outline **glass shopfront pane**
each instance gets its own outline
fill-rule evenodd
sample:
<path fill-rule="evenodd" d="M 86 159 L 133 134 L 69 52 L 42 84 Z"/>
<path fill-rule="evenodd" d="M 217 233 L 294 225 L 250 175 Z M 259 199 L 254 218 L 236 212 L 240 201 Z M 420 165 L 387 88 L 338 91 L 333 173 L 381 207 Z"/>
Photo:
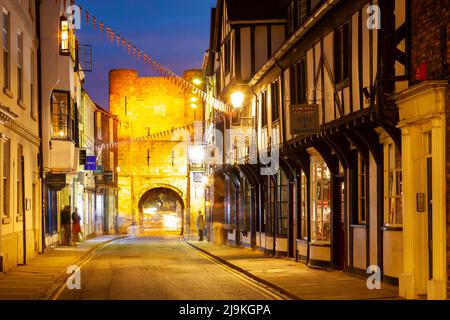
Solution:
<path fill-rule="evenodd" d="M 313 164 L 313 173 L 312 171 L 313 179 L 312 186 L 313 190 L 312 207 L 312 216 L 311 220 L 312 226 L 312 241 L 317 241 L 330 242 L 330 234 L 331 228 L 330 223 L 331 209 L 330 205 L 331 195 L 331 177 L 328 169 L 323 160 L 316 160 Z"/>
<path fill-rule="evenodd" d="M 301 231 L 300 238 L 303 239 L 307 238 L 307 193 L 306 176 L 302 171 L 301 180 Z"/>

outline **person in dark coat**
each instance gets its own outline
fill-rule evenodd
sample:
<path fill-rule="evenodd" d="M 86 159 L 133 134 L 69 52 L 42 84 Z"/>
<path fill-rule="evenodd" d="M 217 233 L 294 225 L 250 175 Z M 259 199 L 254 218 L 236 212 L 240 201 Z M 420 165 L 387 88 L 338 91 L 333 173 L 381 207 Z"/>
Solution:
<path fill-rule="evenodd" d="M 199 241 L 204 241 L 204 235 L 205 225 L 205 221 L 201 211 L 199 211 L 199 216 L 198 214 L 196 222 L 199 235 Z"/>
<path fill-rule="evenodd" d="M 67 206 L 61 211 L 61 219 L 62 233 L 63 231 L 62 238 L 62 245 L 65 246 L 69 246 L 70 244 L 71 230 L 71 223 L 70 208 L 71 207 Z"/>

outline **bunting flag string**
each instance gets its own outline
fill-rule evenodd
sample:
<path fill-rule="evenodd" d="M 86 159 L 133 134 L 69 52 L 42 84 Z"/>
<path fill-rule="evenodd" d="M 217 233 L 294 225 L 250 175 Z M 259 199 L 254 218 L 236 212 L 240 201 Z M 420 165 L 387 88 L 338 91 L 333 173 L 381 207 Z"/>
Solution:
<path fill-rule="evenodd" d="M 186 131 L 191 132 L 194 128 L 194 124 L 188 124 L 188 125 L 157 133 L 140 137 L 136 137 L 130 140 L 129 139 L 123 140 L 109 144 L 104 144 L 92 146 L 86 149 L 94 149 L 101 150 L 105 149 L 108 150 L 117 148 L 121 145 L 124 144 L 140 142 L 157 142 L 163 139 L 167 139 L 170 135 L 170 138 L 174 137 L 175 133 L 182 135 Z M 172 141 L 177 141 L 176 139 Z"/>
<path fill-rule="evenodd" d="M 217 111 L 229 114 L 233 112 L 232 108 L 221 101 L 209 95 L 168 68 L 157 62 L 149 55 L 139 48 L 134 45 L 128 40 L 122 37 L 109 26 L 102 21 L 99 21 L 92 13 L 87 10 L 84 10 L 85 16 L 86 26 L 92 26 L 93 29 L 98 29 L 103 34 L 112 42 L 116 41 L 118 47 L 127 50 L 128 54 L 134 58 L 144 63 L 152 72 L 156 72 L 168 80 L 179 86 L 185 91 L 195 95 L 200 99 L 201 99 L 208 105 L 213 107 Z"/>

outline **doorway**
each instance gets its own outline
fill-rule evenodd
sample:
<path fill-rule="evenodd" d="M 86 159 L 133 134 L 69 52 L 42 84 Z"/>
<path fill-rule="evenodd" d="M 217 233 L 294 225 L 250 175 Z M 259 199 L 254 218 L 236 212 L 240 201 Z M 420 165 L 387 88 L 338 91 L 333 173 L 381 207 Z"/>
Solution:
<path fill-rule="evenodd" d="M 345 266 L 345 199 L 346 199 L 345 195 L 346 193 L 345 180 L 343 176 L 336 176 L 333 185 L 334 192 L 333 199 L 334 204 L 333 213 L 333 264 L 334 268 L 340 270 L 344 270 Z"/>

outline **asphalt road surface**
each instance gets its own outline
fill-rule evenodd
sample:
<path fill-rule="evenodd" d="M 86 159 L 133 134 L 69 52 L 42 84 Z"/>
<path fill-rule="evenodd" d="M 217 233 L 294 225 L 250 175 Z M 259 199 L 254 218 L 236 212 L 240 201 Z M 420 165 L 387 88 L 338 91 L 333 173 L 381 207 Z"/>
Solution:
<path fill-rule="evenodd" d="M 203 257 L 182 243 L 178 236 L 172 235 L 155 235 L 152 236 L 129 238 L 113 242 L 100 250 L 81 267 L 81 290 L 75 290 L 64 289 L 56 298 L 62 300 L 264 300 L 274 298 L 261 287 L 243 279 L 237 274 Z"/>

